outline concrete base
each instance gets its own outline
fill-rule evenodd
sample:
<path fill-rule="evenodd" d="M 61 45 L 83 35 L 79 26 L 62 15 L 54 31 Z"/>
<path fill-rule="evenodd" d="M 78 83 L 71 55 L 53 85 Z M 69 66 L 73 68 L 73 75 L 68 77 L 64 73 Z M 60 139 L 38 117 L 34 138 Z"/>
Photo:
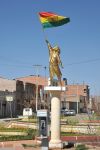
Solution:
<path fill-rule="evenodd" d="M 45 86 L 44 89 L 45 91 L 54 92 L 60 91 L 60 94 L 61 92 L 66 90 L 66 87 L 58 86 Z"/>
<path fill-rule="evenodd" d="M 53 148 L 51 149 L 55 148 L 62 149 L 63 148 L 63 144 L 61 140 L 51 140 L 49 143 L 49 148 Z"/>
<path fill-rule="evenodd" d="M 49 143 L 49 148 L 53 149 L 57 148 L 55 149 L 61 149 L 63 148 L 63 144 L 60 138 L 60 129 L 61 131 L 60 126 L 60 109 L 61 109 L 60 105 L 61 99 L 60 101 L 61 96 L 61 92 L 65 91 L 66 89 L 66 87 L 56 86 L 48 86 L 44 88 L 44 90 L 49 92 L 51 95 L 52 96 L 51 101 L 51 139 Z"/>

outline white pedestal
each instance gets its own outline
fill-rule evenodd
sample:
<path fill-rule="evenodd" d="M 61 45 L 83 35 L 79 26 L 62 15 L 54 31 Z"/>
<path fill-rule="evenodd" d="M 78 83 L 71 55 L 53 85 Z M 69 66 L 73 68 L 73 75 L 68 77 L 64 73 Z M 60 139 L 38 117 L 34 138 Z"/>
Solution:
<path fill-rule="evenodd" d="M 64 87 L 57 87 L 52 86 L 48 87 L 43 88 L 45 89 L 43 90 L 48 91 L 52 94 L 51 105 L 51 139 L 49 143 L 49 147 L 52 148 L 62 148 L 63 146 L 62 142 L 60 138 L 60 108 L 61 110 L 60 104 L 60 100 L 61 92 L 66 90 L 66 88 Z"/>

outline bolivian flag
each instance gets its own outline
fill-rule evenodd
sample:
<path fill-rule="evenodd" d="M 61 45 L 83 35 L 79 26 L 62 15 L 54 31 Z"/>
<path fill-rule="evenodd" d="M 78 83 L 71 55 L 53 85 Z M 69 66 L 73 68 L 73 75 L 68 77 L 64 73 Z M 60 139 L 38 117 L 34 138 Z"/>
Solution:
<path fill-rule="evenodd" d="M 70 18 L 62 16 L 60 16 L 54 13 L 48 12 L 41 12 L 39 13 L 41 24 L 42 22 L 43 28 L 55 27 L 63 25 L 69 22 L 70 22 Z"/>

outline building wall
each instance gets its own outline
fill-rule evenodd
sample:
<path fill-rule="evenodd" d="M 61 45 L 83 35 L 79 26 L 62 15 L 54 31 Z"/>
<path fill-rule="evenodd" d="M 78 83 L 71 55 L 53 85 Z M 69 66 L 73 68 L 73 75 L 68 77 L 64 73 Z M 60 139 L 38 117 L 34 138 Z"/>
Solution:
<path fill-rule="evenodd" d="M 0 117 L 11 117 L 11 112 L 13 116 L 22 115 L 23 112 L 23 108 L 28 107 L 32 107 L 33 111 L 36 111 L 36 84 L 33 83 L 28 81 L 27 79 L 23 81 L 21 80 L 11 80 L 4 78 L 1 77 L 0 80 Z M 7 102 L 6 98 L 8 95 L 12 95 L 13 97 L 13 102 Z M 42 88 L 42 86 L 40 85 L 38 85 L 38 100 L 40 100 L 40 88 Z M 12 113 L 10 110 L 10 103 L 11 105 L 12 109 Z M 45 81 L 44 79 L 43 81 Z"/>
<path fill-rule="evenodd" d="M 86 111 L 87 110 L 87 106 L 89 102 L 89 90 L 88 85 L 82 84 L 83 85 L 78 84 L 74 85 L 76 84 L 72 85 L 67 85 L 66 88 L 67 89 L 65 93 L 63 93 L 62 98 L 62 104 L 64 100 L 66 103 L 66 108 L 71 109 L 75 109 L 77 113 Z M 68 105 L 69 102 L 69 108 L 67 107 Z"/>
<path fill-rule="evenodd" d="M 16 113 L 14 114 L 18 115 L 22 115 L 23 109 L 24 95 L 24 85 L 22 81 L 16 81 L 16 109 L 15 107 Z"/>
<path fill-rule="evenodd" d="M 7 101 L 7 96 L 10 95 L 8 96 L 13 96 L 13 102 L 11 102 L 12 109 L 12 113 L 14 113 L 15 109 L 15 97 L 16 85 L 16 81 L 15 80 L 11 80 L 4 78 L 0 77 L 0 117 L 5 117 L 9 116 L 10 117 L 11 116 L 10 107 L 10 102 Z"/>
<path fill-rule="evenodd" d="M 1 118 L 6 117 L 11 117 L 11 113 L 13 117 L 18 115 L 22 115 L 23 113 L 23 108 L 27 107 L 31 107 L 31 106 L 33 102 L 35 106 L 36 89 L 36 86 L 34 84 L 25 82 L 25 84 L 23 81 L 15 80 L 9 80 L 4 78 L 0 78 L 0 116 Z M 7 99 L 8 96 L 13 96 L 13 100 L 12 102 L 8 102 Z M 26 100 L 26 104 L 25 102 Z"/>
<path fill-rule="evenodd" d="M 78 105 L 78 112 L 83 111 L 81 110 L 87 107 L 87 104 L 89 100 L 89 89 L 88 85 L 82 84 L 81 85 L 79 84 L 67 85 L 63 83 L 63 85 L 65 85 L 67 90 L 61 95 L 61 107 L 65 107 L 66 104 L 66 108 L 69 107 L 69 108 L 73 108 L 77 109 L 77 103 Z M 40 88 L 42 86 L 43 87 L 48 85 L 48 79 L 40 76 L 25 76 L 27 77 L 18 78 L 18 80 L 20 80 L 24 82 L 28 82 L 36 85 L 37 83 Z M 39 106 L 40 102 L 40 100 L 38 104 Z M 49 97 L 48 99 L 50 100 Z M 39 88 L 38 90 L 40 90 Z M 38 92 L 39 94 L 39 91 Z"/>
<path fill-rule="evenodd" d="M 39 97 L 37 98 L 38 100 L 38 109 L 44 108 L 45 107 L 46 109 L 47 105 L 47 102 L 48 104 L 47 99 L 47 95 L 43 93 L 45 92 L 43 90 L 44 86 L 47 86 L 48 84 L 48 79 L 44 77 L 31 75 L 32 76 L 28 76 L 15 79 L 18 80 L 22 81 L 24 84 L 28 83 L 26 84 L 30 84 L 34 85 L 33 94 L 34 92 L 33 96 L 33 100 L 35 104 L 36 102 L 36 97 Z M 43 92 L 41 95 L 41 90 Z M 38 87 L 38 90 L 35 89 Z M 34 109 L 36 109 L 35 107 Z"/>
<path fill-rule="evenodd" d="M 50 106 L 50 94 L 48 97 L 47 93 L 44 93 L 43 89 L 43 87 L 48 85 L 48 79 L 44 77 L 36 76 L 26 76 L 28 77 L 24 77 L 18 78 L 14 80 L 9 80 L 4 78 L 0 78 L 0 116 L 4 117 L 5 116 L 10 116 L 10 109 L 9 104 L 6 100 L 6 95 L 11 94 L 13 95 L 14 100 L 12 103 L 12 108 L 13 114 L 14 116 L 18 115 L 22 115 L 23 109 L 25 107 L 32 107 L 34 111 L 35 109 L 36 111 L 36 93 L 37 95 L 36 88 L 38 84 L 38 106 L 39 110 L 42 106 L 42 108 L 47 108 L 49 103 Z M 86 107 L 89 99 L 89 90 L 88 85 L 83 84 L 81 85 L 77 84 L 71 85 L 67 85 L 65 84 L 67 90 L 61 96 L 61 107 L 65 107 L 70 109 L 74 108 L 77 112 L 77 103 L 78 105 L 78 113 L 81 110 Z M 43 91 L 42 95 L 41 93 L 40 90 L 41 91 Z M 25 103 L 26 100 L 26 105 Z"/>
<path fill-rule="evenodd" d="M 67 89 L 66 94 L 70 96 L 75 96 L 76 94 L 76 96 L 80 95 L 84 96 L 88 96 L 89 92 L 88 94 L 89 90 L 89 89 L 88 85 L 82 84 L 83 85 L 77 84 L 73 84 L 75 85 L 67 85 Z"/>
<path fill-rule="evenodd" d="M 7 90 L 11 92 L 16 91 L 16 81 L 15 80 L 11 80 L 4 78 L 0 77 L 0 91 L 6 91 Z"/>

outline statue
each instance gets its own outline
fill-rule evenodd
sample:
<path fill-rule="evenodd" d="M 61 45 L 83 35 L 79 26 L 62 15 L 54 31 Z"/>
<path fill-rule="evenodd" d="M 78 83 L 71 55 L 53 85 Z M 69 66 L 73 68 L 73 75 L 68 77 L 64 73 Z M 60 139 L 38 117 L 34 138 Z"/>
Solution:
<path fill-rule="evenodd" d="M 49 40 L 46 40 L 47 46 L 48 44 L 49 54 L 49 66 L 50 80 L 51 85 L 53 85 L 53 77 L 56 76 L 57 76 L 59 85 L 61 85 L 61 80 L 62 74 L 60 70 L 59 66 L 60 64 L 63 69 L 63 67 L 60 57 L 60 48 L 58 46 L 52 47 L 48 41 Z"/>

